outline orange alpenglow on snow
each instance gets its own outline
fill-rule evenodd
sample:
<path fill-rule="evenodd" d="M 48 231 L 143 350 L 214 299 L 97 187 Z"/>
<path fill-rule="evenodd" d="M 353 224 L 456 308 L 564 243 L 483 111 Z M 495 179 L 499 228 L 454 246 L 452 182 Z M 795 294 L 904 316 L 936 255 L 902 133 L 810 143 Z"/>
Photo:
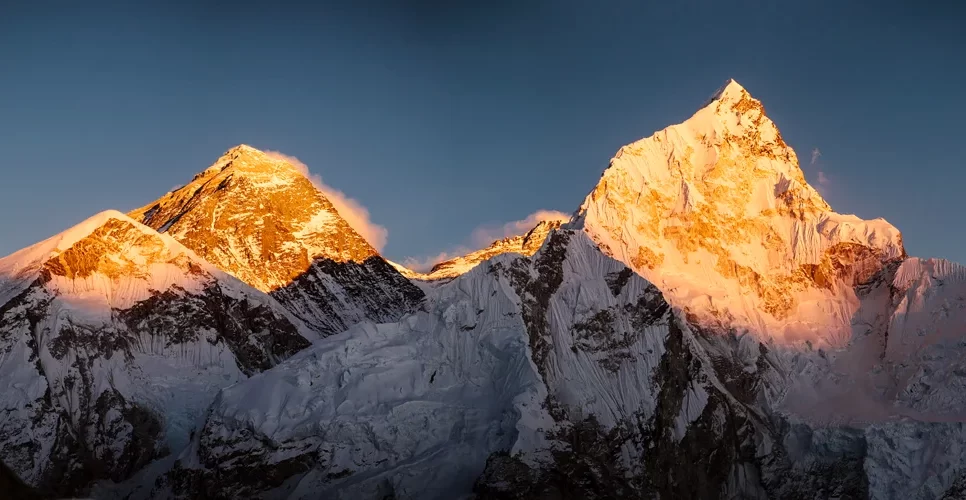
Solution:
<path fill-rule="evenodd" d="M 888 263 L 905 257 L 900 231 L 882 219 L 867 221 L 852 215 L 836 214 L 813 187 L 807 184 L 794 151 L 785 143 L 776 125 L 765 115 L 763 105 L 732 79 L 701 109 L 682 124 L 672 126 L 619 149 L 594 190 L 587 197 L 573 223 L 585 229 L 605 252 L 623 261 L 664 290 L 671 302 L 697 318 L 731 318 L 728 327 L 787 342 L 807 341 L 843 345 L 852 333 L 849 320 L 859 304 L 852 286 L 871 277 Z"/>
<path fill-rule="evenodd" d="M 303 168 L 283 156 L 240 145 L 226 152 L 214 165 L 194 177 L 190 183 L 131 213 L 131 217 L 163 233 L 169 234 L 206 260 L 262 291 L 271 291 L 285 286 L 304 273 L 315 260 L 329 259 L 336 262 L 363 262 L 379 252 L 347 223 L 330 200 L 307 178 Z"/>

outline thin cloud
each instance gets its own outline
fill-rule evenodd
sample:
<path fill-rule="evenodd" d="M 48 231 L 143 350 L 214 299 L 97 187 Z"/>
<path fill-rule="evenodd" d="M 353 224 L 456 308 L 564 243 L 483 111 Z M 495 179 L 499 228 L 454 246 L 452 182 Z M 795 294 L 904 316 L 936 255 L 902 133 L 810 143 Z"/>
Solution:
<path fill-rule="evenodd" d="M 814 148 L 811 153 L 811 158 L 810 165 L 815 165 L 819 158 L 821 158 L 822 154 L 819 148 Z"/>
<path fill-rule="evenodd" d="M 388 229 L 371 221 L 369 211 L 358 201 L 346 195 L 339 190 L 325 184 L 320 175 L 311 173 L 307 166 L 295 157 L 275 151 L 265 151 L 266 155 L 289 163 L 296 167 L 299 172 L 312 182 L 315 187 L 320 190 L 333 205 L 338 213 L 348 224 L 374 247 L 381 252 L 388 240 Z"/>
<path fill-rule="evenodd" d="M 827 186 L 829 185 L 831 181 L 830 180 L 823 171 L 819 171 L 818 174 L 818 183 L 823 186 Z"/>
<path fill-rule="evenodd" d="M 524 234 L 534 228 L 539 222 L 555 220 L 568 221 L 570 216 L 562 212 L 551 210 L 539 210 L 521 220 L 513 221 L 500 225 L 486 225 L 478 227 L 471 232 L 470 245 L 461 245 L 453 249 L 441 252 L 435 255 L 424 257 L 409 257 L 403 260 L 402 264 L 409 269 L 425 273 L 430 271 L 435 265 L 486 247 L 498 240 Z"/>
<path fill-rule="evenodd" d="M 828 189 L 831 184 L 831 180 L 818 163 L 822 156 L 822 153 L 819 148 L 814 148 L 811 152 L 810 166 L 818 168 L 817 173 L 817 185 L 814 186 L 817 192 L 824 197 L 827 193 Z"/>
<path fill-rule="evenodd" d="M 444 251 L 432 256 L 420 258 L 414 257 L 408 257 L 402 261 L 402 265 L 411 270 L 422 273 L 429 273 L 435 265 L 455 258 L 471 252 L 472 250 L 464 247 L 460 247 L 450 251 Z"/>

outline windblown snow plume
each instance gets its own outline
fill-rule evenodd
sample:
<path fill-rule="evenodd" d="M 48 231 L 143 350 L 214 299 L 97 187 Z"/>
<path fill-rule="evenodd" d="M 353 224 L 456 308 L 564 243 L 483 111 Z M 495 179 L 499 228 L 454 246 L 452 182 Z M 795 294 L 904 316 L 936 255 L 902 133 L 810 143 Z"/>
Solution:
<path fill-rule="evenodd" d="M 310 171 L 308 167 L 296 157 L 269 150 L 264 153 L 273 158 L 285 161 L 293 165 L 303 175 L 311 181 L 314 186 L 324 194 L 335 207 L 340 216 L 371 245 L 381 252 L 388 241 L 388 229 L 372 221 L 368 209 L 360 202 L 350 197 L 341 191 L 324 183 L 321 176 Z"/>

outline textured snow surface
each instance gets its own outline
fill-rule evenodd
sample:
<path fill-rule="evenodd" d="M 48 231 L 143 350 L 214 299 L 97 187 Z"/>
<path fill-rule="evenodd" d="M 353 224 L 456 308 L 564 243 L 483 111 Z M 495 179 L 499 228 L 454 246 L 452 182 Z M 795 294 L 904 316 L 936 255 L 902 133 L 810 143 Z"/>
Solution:
<path fill-rule="evenodd" d="M 607 339 L 574 337 L 575 327 L 602 310 L 616 311 L 644 296 L 663 302 L 644 279 L 631 276 L 616 294 L 604 277 L 626 267 L 602 255 L 586 237 L 576 232 L 566 248 L 562 281 L 546 313 L 555 347 L 544 378 L 531 358 L 530 339 L 514 274 L 537 280 L 533 264 L 523 256 L 499 255 L 451 282 L 438 287 L 426 312 L 419 312 L 393 324 L 363 324 L 319 342 L 276 368 L 221 392 L 200 438 L 201 456 L 182 456 L 185 467 L 232 467 L 230 453 L 241 448 L 259 450 L 251 470 L 279 463 L 292 456 L 312 452 L 311 470 L 286 483 L 278 493 L 286 498 L 312 498 L 322 492 L 329 498 L 375 498 L 389 490 L 399 498 L 454 498 L 469 493 L 489 454 L 503 450 L 528 453 L 548 448 L 546 433 L 557 425 L 542 403 L 548 398 L 548 382 L 557 403 L 578 413 L 594 414 L 607 426 L 616 424 L 630 407 L 651 414 L 655 407 L 652 373 L 660 359 L 667 325 L 659 322 L 635 333 L 628 318 L 618 313 L 616 328 L 629 337 L 626 346 L 606 346 Z M 228 462 L 203 462 L 223 455 Z M 248 495 L 251 490 L 237 489 L 231 494 Z M 687 412 L 700 411 L 695 400 Z"/>
<path fill-rule="evenodd" d="M 276 301 L 206 263 L 173 239 L 160 234 L 116 211 L 102 213 L 59 235 L 0 260 L 0 378 L 9 389 L 0 394 L 0 455 L 26 482 L 55 491 L 62 487 L 80 487 L 89 480 L 83 460 L 76 462 L 77 447 L 89 446 L 111 478 L 123 478 L 123 467 L 139 466 L 155 452 L 184 448 L 216 392 L 279 360 L 261 337 L 284 331 L 288 337 L 268 340 L 269 344 L 291 342 L 308 344 L 303 335 L 312 337 Z M 232 335 L 218 322 L 231 323 L 233 314 L 245 314 L 253 327 L 261 321 L 267 330 Z M 132 453 L 145 455 L 135 463 L 125 464 Z M 214 321 L 212 315 L 225 314 L 224 319 Z M 268 360 L 258 361 L 261 348 Z M 235 355 L 246 350 L 244 362 Z M 62 462 L 68 471 L 56 472 Z M 142 410 L 153 416 L 142 419 Z"/>
<path fill-rule="evenodd" d="M 287 492 L 288 498 L 313 498 L 323 491 L 328 498 L 371 498 L 390 480 L 397 494 L 427 498 L 454 498 L 455 492 L 467 493 L 490 452 L 509 447 L 517 440 L 517 424 L 524 413 L 538 420 L 542 386 L 527 353 L 527 342 L 512 289 L 481 268 L 440 289 L 430 312 L 414 314 L 395 324 L 360 324 L 345 333 L 326 338 L 282 364 L 282 368 L 258 375 L 221 393 L 204 429 L 222 441 L 245 448 L 258 446 L 246 439 L 250 432 L 272 443 L 298 443 L 294 452 L 287 445 L 280 453 L 300 453 L 311 449 L 321 460 Z M 347 470 L 353 474 L 332 486 L 330 476 Z M 217 456 L 232 449 L 213 448 L 208 454 Z M 271 464 L 285 459 L 284 455 L 265 458 Z"/>

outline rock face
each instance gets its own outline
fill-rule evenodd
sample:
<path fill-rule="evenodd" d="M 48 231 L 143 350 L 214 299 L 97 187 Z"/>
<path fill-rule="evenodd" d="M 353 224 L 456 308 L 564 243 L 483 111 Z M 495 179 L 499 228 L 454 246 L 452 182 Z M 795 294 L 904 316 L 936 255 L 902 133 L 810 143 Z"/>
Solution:
<path fill-rule="evenodd" d="M 362 320 L 393 321 L 422 304 L 423 293 L 380 257 L 377 251 L 340 216 L 332 204 L 290 159 L 243 145 L 229 150 L 213 165 L 181 188 L 131 213 L 131 217 L 174 238 L 209 262 L 256 288 L 271 294 L 300 319 L 322 335 L 337 333 Z"/>
<path fill-rule="evenodd" d="M 0 378 L 7 388 L 0 398 L 0 457 L 25 483 L 58 495 L 84 493 L 96 479 L 124 480 L 151 461 L 186 443 L 194 424 L 218 389 L 272 366 L 309 345 L 308 333 L 270 297 L 219 271 L 170 238 L 163 236 L 117 212 L 104 212 L 55 237 L 0 260 Z"/>
<path fill-rule="evenodd" d="M 221 392 L 189 449 L 155 485 L 154 496 L 184 498 L 416 498 L 422 499 L 755 498 L 955 498 L 966 489 L 960 373 L 966 373 L 959 351 L 966 334 L 964 268 L 947 262 L 907 259 L 898 230 L 884 221 L 836 214 L 805 181 L 794 154 L 756 100 L 732 81 L 689 120 L 621 149 L 572 222 L 552 230 L 533 255 L 497 251 L 429 291 L 425 308 L 392 323 L 363 323 L 318 343 L 278 366 Z"/>

